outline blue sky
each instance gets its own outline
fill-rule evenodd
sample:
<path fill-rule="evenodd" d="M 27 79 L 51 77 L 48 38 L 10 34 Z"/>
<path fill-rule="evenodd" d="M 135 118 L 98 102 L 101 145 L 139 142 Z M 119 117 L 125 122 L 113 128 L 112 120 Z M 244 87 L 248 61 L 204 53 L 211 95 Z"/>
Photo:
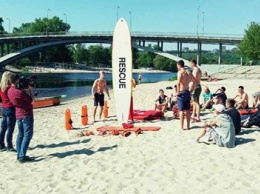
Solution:
<path fill-rule="evenodd" d="M 11 24 L 11 28 L 15 27 L 19 27 L 21 23 L 32 22 L 36 18 L 40 18 L 47 17 L 47 10 L 52 9 L 48 13 L 49 17 L 58 16 L 66 21 L 63 14 L 67 14 L 67 20 L 71 27 L 71 31 L 113 31 L 115 23 L 118 9 L 119 17 L 125 17 L 129 22 L 130 18 L 129 10 L 132 14 L 132 31 L 153 32 L 166 32 L 193 33 L 197 33 L 197 24 L 198 8 L 199 6 L 199 32 L 202 33 L 203 23 L 203 11 L 204 13 L 204 33 L 223 34 L 243 34 L 245 29 L 249 23 L 253 21 L 260 22 L 260 0 L 171 0 L 0 0 L 0 16 L 5 20 L 4 25 L 5 29 L 8 30 L 8 20 L 5 18 L 10 18 Z M 121 8 L 117 9 L 118 5 Z"/>

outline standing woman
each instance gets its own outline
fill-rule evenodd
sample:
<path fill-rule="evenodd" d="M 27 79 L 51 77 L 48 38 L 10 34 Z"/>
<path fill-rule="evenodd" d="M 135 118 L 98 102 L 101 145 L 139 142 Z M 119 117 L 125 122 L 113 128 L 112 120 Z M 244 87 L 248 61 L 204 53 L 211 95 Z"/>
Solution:
<path fill-rule="evenodd" d="M 7 95 L 7 93 L 10 88 L 11 87 L 9 77 L 10 79 L 11 72 L 7 71 L 2 74 L 2 77 L 0 85 L 0 96 L 2 104 L 2 119 L 0 133 L 0 151 L 11 151 L 15 152 L 15 150 L 13 147 L 12 141 L 13 133 L 15 125 L 16 120 L 15 115 L 15 108 L 10 101 Z M 6 140 L 7 142 L 7 148 L 6 148 L 4 140 L 5 138 L 6 130 L 7 132 Z"/>

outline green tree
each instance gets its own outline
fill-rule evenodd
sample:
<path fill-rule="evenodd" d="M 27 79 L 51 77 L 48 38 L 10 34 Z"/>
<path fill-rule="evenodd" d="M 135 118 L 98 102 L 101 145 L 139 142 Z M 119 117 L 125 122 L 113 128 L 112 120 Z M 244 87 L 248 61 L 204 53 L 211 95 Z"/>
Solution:
<path fill-rule="evenodd" d="M 16 33 L 32 33 L 36 34 L 38 33 L 40 34 L 49 32 L 47 33 L 63 33 L 69 30 L 70 29 L 70 25 L 63 22 L 59 17 L 55 16 L 52 18 L 48 18 L 50 19 L 44 18 L 38 18 L 34 20 L 36 21 L 29 23 L 22 23 L 22 25 L 18 28 L 14 28 L 13 32 Z"/>
<path fill-rule="evenodd" d="M 259 60 L 260 58 L 260 24 L 255 22 L 252 22 L 245 31 L 245 34 L 243 39 L 239 45 L 239 53 L 244 57 L 249 60 Z"/>
<path fill-rule="evenodd" d="M 4 28 L 2 23 L 5 21 L 1 18 L 3 17 L 0 17 L 0 34 L 4 34 Z"/>
<path fill-rule="evenodd" d="M 103 46 L 99 45 L 93 45 L 88 48 L 88 50 L 90 55 L 89 60 L 90 65 L 93 66 L 101 66 L 99 65 L 106 66 L 110 66 L 111 64 L 111 49 L 109 48 L 104 48 Z"/>
<path fill-rule="evenodd" d="M 152 67 L 153 65 L 153 59 L 149 52 L 145 51 L 143 53 L 142 51 L 139 55 L 139 58 L 137 59 L 138 67 Z"/>
<path fill-rule="evenodd" d="M 157 55 L 154 59 L 153 61 L 154 65 L 155 68 L 160 70 L 171 71 L 176 72 L 177 70 L 176 66 L 176 62 L 172 60 L 159 55 Z"/>
<path fill-rule="evenodd" d="M 70 25 L 63 22 L 59 17 L 55 16 L 52 18 L 38 18 L 34 20 L 36 21 L 29 23 L 23 23 L 20 27 L 12 29 L 14 33 L 27 34 L 46 34 L 48 31 L 48 34 L 53 33 L 64 33 L 70 29 Z M 52 48 L 44 49 L 42 52 L 42 57 L 41 61 L 46 62 L 71 62 L 73 61 L 72 57 L 72 53 L 69 49 L 68 46 L 57 46 Z M 33 46 L 29 43 L 25 43 L 21 44 L 12 44 L 11 47 L 11 52 L 15 51 L 24 47 Z M 38 52 L 36 53 L 31 54 L 27 57 L 32 61 L 30 62 L 39 62 L 39 56 Z"/>
<path fill-rule="evenodd" d="M 74 62 L 77 63 L 85 63 L 87 64 L 89 60 L 89 51 L 85 48 L 84 44 L 78 44 L 71 46 L 70 49 L 71 50 L 73 54 L 72 57 Z"/>

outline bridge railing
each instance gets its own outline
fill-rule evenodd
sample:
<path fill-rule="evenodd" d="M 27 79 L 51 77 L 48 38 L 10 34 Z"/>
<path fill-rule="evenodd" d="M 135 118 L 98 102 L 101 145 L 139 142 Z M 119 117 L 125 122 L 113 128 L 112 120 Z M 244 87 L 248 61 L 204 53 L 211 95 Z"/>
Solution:
<path fill-rule="evenodd" d="M 178 37 L 195 38 L 207 38 L 212 39 L 210 38 L 233 39 L 242 39 L 244 35 L 240 34 L 223 34 L 205 33 L 201 34 L 191 33 L 169 32 L 150 32 L 135 31 L 131 32 L 132 37 L 137 37 L 141 36 L 146 37 L 173 37 L 180 38 Z M 45 32 L 25 33 L 18 33 L 0 34 L 0 38 L 4 38 L 23 37 L 44 36 L 73 36 L 111 36 L 113 35 L 113 31 L 94 31 L 74 32 L 66 32 L 63 31 L 59 32 Z"/>

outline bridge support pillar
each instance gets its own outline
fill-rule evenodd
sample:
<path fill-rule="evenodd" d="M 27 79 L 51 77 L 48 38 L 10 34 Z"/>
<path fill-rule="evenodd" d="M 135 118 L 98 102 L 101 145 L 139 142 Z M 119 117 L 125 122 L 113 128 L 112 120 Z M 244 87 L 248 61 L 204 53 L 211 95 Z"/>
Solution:
<path fill-rule="evenodd" d="M 7 43 L 7 54 L 10 54 L 10 45 L 11 44 Z"/>
<path fill-rule="evenodd" d="M 161 41 L 160 50 L 163 51 L 163 41 Z"/>
<path fill-rule="evenodd" d="M 200 67 L 201 63 L 201 55 L 202 45 L 200 41 L 198 44 L 198 52 L 197 59 L 197 63 Z"/>
<path fill-rule="evenodd" d="M 142 43 L 144 45 L 141 45 L 145 47 L 145 40 L 143 40 Z"/>
<path fill-rule="evenodd" d="M 179 45 L 179 52 L 178 56 L 181 57 L 182 57 L 182 42 L 180 42 Z"/>
<path fill-rule="evenodd" d="M 0 55 L 1 57 L 4 56 L 4 44 L 2 42 L 0 45 Z"/>
<path fill-rule="evenodd" d="M 180 54 L 180 42 L 177 42 L 177 55 L 179 58 Z"/>
<path fill-rule="evenodd" d="M 219 43 L 219 59 L 218 63 L 221 64 L 222 64 L 222 56 L 223 58 L 222 53 L 222 43 Z"/>
<path fill-rule="evenodd" d="M 139 39 L 138 44 L 141 45 L 141 40 L 140 41 Z"/>
<path fill-rule="evenodd" d="M 182 57 L 182 42 L 177 42 L 177 55 L 178 57 Z"/>

